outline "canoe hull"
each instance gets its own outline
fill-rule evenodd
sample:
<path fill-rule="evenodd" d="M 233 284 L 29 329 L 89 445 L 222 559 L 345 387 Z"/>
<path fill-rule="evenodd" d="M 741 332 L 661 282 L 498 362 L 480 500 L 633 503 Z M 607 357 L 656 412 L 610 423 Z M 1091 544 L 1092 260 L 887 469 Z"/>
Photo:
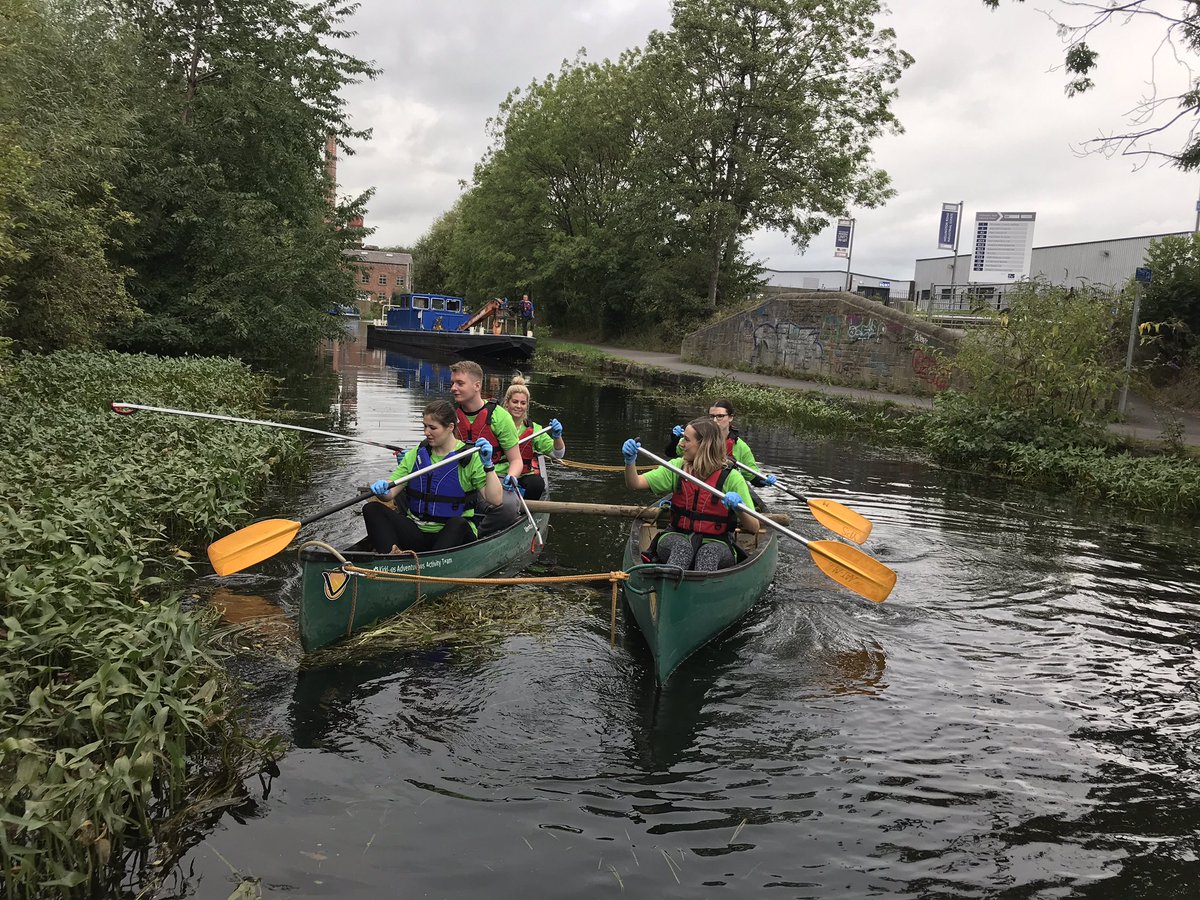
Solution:
<path fill-rule="evenodd" d="M 417 601 L 417 582 L 349 575 L 343 572 L 339 561 L 331 552 L 309 545 L 300 550 L 303 589 L 299 615 L 300 638 L 304 651 L 314 651 L 347 637 L 381 620 L 405 611 Z M 528 518 L 524 517 L 513 526 L 472 543 L 445 551 L 418 554 L 420 574 L 437 577 L 471 578 L 513 574 L 530 564 L 537 556 L 534 529 Z M 416 573 L 418 566 L 411 555 L 393 556 L 350 550 L 341 554 L 355 566 L 382 572 Z M 424 582 L 419 585 L 422 598 L 432 598 L 457 589 L 462 585 Z M 548 530 L 549 514 L 535 514 L 534 518 L 544 539 Z"/>
<path fill-rule="evenodd" d="M 773 530 L 760 534 L 757 541 L 743 537 L 743 547 L 749 550 L 749 557 L 737 565 L 714 572 L 680 572 L 660 566 L 647 566 L 642 561 L 641 552 L 654 532 L 654 525 L 634 522 L 626 544 L 623 567 L 631 576 L 623 587 L 625 602 L 652 653 L 658 683 L 664 683 L 684 660 L 742 619 L 770 587 L 778 564 L 778 538 Z"/>

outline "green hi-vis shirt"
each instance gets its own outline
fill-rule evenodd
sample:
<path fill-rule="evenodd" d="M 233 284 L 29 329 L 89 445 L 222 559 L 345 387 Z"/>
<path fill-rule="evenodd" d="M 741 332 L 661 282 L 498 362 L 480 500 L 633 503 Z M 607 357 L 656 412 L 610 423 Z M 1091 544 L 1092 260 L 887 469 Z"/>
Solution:
<path fill-rule="evenodd" d="M 673 494 L 680 479 L 677 474 L 666 467 L 661 466 L 644 473 L 644 477 L 651 490 L 658 494 Z M 736 491 L 742 499 L 743 504 L 747 510 L 754 511 L 755 507 L 747 484 L 741 473 L 735 469 L 731 469 L 725 481 L 725 491 Z M 682 468 L 682 459 L 675 461 Z"/>
<path fill-rule="evenodd" d="M 465 464 L 451 464 L 457 468 L 460 485 L 465 492 L 482 490 L 486 482 L 486 473 L 477 453 L 473 453 Z M 394 481 L 411 473 L 415 467 L 418 449 L 414 448 L 405 452 L 399 463 L 392 473 L 389 480 Z M 410 512 L 409 516 L 423 532 L 439 532 L 442 528 L 444 523 L 421 521 Z M 475 508 L 469 502 L 462 515 L 469 521 L 473 532 L 478 533 L 473 519 Z M 437 463 L 446 457 L 431 452 L 430 457 L 432 463 Z M 455 449 L 460 450 L 467 446 L 459 440 Z M 440 474 L 440 470 L 435 470 L 434 475 Z"/>
<path fill-rule="evenodd" d="M 530 442 L 533 446 L 534 455 L 551 455 L 554 450 L 554 438 L 547 432 L 533 438 Z M 536 423 L 528 423 L 535 433 L 546 426 Z"/>
<path fill-rule="evenodd" d="M 503 452 L 518 443 L 518 435 L 511 414 L 498 404 L 491 414 L 491 428 L 497 439 L 499 446 L 494 448 L 493 459 L 496 469 L 497 476 L 502 479 L 508 472 L 509 464 Z M 473 425 L 477 417 L 485 412 L 482 407 L 475 415 L 466 415 L 467 421 Z"/>

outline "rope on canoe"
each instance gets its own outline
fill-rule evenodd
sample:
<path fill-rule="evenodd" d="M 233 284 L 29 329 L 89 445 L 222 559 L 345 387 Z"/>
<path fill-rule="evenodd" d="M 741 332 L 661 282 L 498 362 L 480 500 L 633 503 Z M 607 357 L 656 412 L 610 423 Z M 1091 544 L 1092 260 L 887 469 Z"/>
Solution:
<path fill-rule="evenodd" d="M 375 580 L 414 582 L 417 594 L 413 607 L 421 602 L 421 584 L 425 582 L 446 584 L 511 586 L 520 585 L 539 585 L 609 581 L 611 585 L 610 643 L 615 645 L 616 616 L 619 584 L 629 579 L 629 573 L 619 570 L 607 572 L 556 576 L 490 578 L 461 578 L 422 575 L 419 570 L 420 562 L 414 550 L 403 551 L 403 555 L 412 555 L 417 572 L 409 573 L 376 570 L 351 563 L 337 550 L 327 543 L 313 540 L 307 542 L 301 547 L 314 546 L 329 552 L 341 563 L 340 569 L 348 575 Z M 357 596 L 357 581 L 353 586 L 347 636 L 352 632 Z"/>

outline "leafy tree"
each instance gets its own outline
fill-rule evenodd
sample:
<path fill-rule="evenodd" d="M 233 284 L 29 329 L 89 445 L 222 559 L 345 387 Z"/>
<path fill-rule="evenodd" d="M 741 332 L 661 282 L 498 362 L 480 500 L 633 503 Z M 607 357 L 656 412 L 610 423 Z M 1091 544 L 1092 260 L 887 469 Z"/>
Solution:
<path fill-rule="evenodd" d="M 1200 51 L 1200 4 L 1192 0 L 1133 0 L 1101 4 L 1088 0 L 1060 0 L 1062 5 L 1072 8 L 1078 14 L 1068 20 L 1051 17 L 1066 45 L 1063 66 L 1067 74 L 1066 92 L 1070 96 L 1089 91 L 1096 85 L 1092 77 L 1099 64 L 1099 54 L 1089 43 L 1090 36 L 1106 26 L 1124 24 L 1133 19 L 1150 19 L 1163 28 L 1163 37 L 1151 59 L 1157 64 L 1159 52 L 1165 54 L 1164 62 L 1184 60 Z M 1150 91 L 1131 112 L 1131 130 L 1085 142 L 1095 150 L 1106 155 L 1160 156 L 1186 171 L 1200 167 L 1200 137 L 1191 124 L 1200 110 L 1200 79 L 1190 75 L 1186 89 L 1174 95 L 1158 91 L 1156 65 L 1152 70 Z M 1172 152 L 1143 146 L 1148 140 L 1177 126 L 1186 126 L 1182 146 Z M 997 9 L 1001 0 L 981 0 L 986 6 Z"/>
<path fill-rule="evenodd" d="M 462 290 L 456 288 L 448 270 L 448 258 L 454 239 L 459 216 L 459 203 L 440 216 L 412 248 L 414 289 L 430 293 L 461 294 Z"/>
<path fill-rule="evenodd" d="M 331 304 L 355 302 L 357 285 L 342 253 L 357 236 L 345 227 L 370 195 L 364 195 L 330 210 L 322 149 L 330 133 L 347 153 L 346 140 L 368 136 L 349 127 L 339 89 L 377 70 L 333 46 L 348 34 L 339 25 L 356 8 L 328 0 L 123 0 L 122 11 L 140 30 L 144 44 L 140 58 L 145 86 L 140 122 L 144 138 L 121 195 L 137 222 L 121 232 L 124 262 L 137 273 L 130 288 L 146 315 L 118 344 L 163 352 L 229 353 L 251 357 L 287 355 L 337 330 L 325 311 Z"/>
<path fill-rule="evenodd" d="M 630 329 L 637 315 L 633 298 L 639 266 L 639 236 L 643 233 L 630 200 L 630 164 L 637 88 L 629 55 L 617 61 L 564 63 L 559 73 L 509 95 L 490 124 L 494 144 L 476 170 L 472 186 L 458 204 L 446 267 L 455 284 L 478 296 L 518 293 L 528 285 L 538 302 L 542 317 L 578 332 L 613 333 Z"/>
<path fill-rule="evenodd" d="M 800 249 L 835 216 L 854 206 L 876 206 L 892 195 L 886 174 L 870 165 L 871 144 L 882 132 L 901 130 L 890 108 L 898 78 L 913 58 L 896 47 L 894 31 L 875 27 L 882 8 L 876 0 L 848 0 L 833 5 L 792 0 L 674 0 L 672 30 L 652 33 L 640 73 L 645 82 L 644 143 L 638 167 L 652 174 L 641 182 L 658 189 L 656 200 L 676 242 L 685 242 L 706 260 L 708 306 L 716 307 L 721 270 L 736 258 L 742 240 L 755 229 L 772 228 L 789 233 Z"/>
<path fill-rule="evenodd" d="M 0 173 L 0 327 L 25 350 L 97 346 L 109 330 L 131 320 L 136 310 L 125 290 L 123 269 L 113 261 L 113 227 L 129 218 L 116 198 L 114 183 L 121 181 L 132 138 L 130 36 L 102 3 L 88 0 L 0 0 Z"/>
<path fill-rule="evenodd" d="M 1200 335 L 1200 232 L 1184 236 L 1169 236 L 1151 241 L 1146 262 L 1153 272 L 1153 282 L 1146 288 L 1139 317 L 1143 323 L 1149 323 L 1164 356 L 1177 364 L 1195 346 Z"/>
<path fill-rule="evenodd" d="M 1033 281 L 1008 293 L 1009 309 L 990 327 L 972 329 L 964 338 L 950 364 L 966 388 L 940 394 L 926 437 L 935 454 L 948 459 L 1005 458 L 1017 443 L 1060 449 L 1099 433 L 1122 378 L 1123 351 L 1131 307 L 1128 298 L 1099 290 L 1066 288 Z"/>

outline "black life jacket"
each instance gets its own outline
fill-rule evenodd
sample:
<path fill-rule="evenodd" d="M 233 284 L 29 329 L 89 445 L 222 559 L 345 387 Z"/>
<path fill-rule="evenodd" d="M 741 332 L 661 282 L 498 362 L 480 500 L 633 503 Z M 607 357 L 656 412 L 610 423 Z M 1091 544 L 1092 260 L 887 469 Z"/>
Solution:
<path fill-rule="evenodd" d="M 738 525 L 735 512 L 726 508 L 718 496 L 695 485 L 689 480 L 680 478 L 671 499 L 671 517 L 670 526 L 671 530 L 711 537 L 728 537 Z M 704 480 L 723 494 L 725 482 L 731 469 L 723 467 Z"/>
<path fill-rule="evenodd" d="M 459 476 L 459 470 L 469 464 L 471 457 L 464 455 L 456 465 L 447 465 L 421 476 L 416 477 L 406 483 L 407 505 L 411 515 L 422 521 L 445 522 L 460 516 L 473 516 L 477 491 L 464 491 Z M 428 468 L 432 463 L 428 442 L 423 440 L 418 447 L 414 471 Z M 458 455 L 467 447 L 459 447 L 446 456 Z"/>

